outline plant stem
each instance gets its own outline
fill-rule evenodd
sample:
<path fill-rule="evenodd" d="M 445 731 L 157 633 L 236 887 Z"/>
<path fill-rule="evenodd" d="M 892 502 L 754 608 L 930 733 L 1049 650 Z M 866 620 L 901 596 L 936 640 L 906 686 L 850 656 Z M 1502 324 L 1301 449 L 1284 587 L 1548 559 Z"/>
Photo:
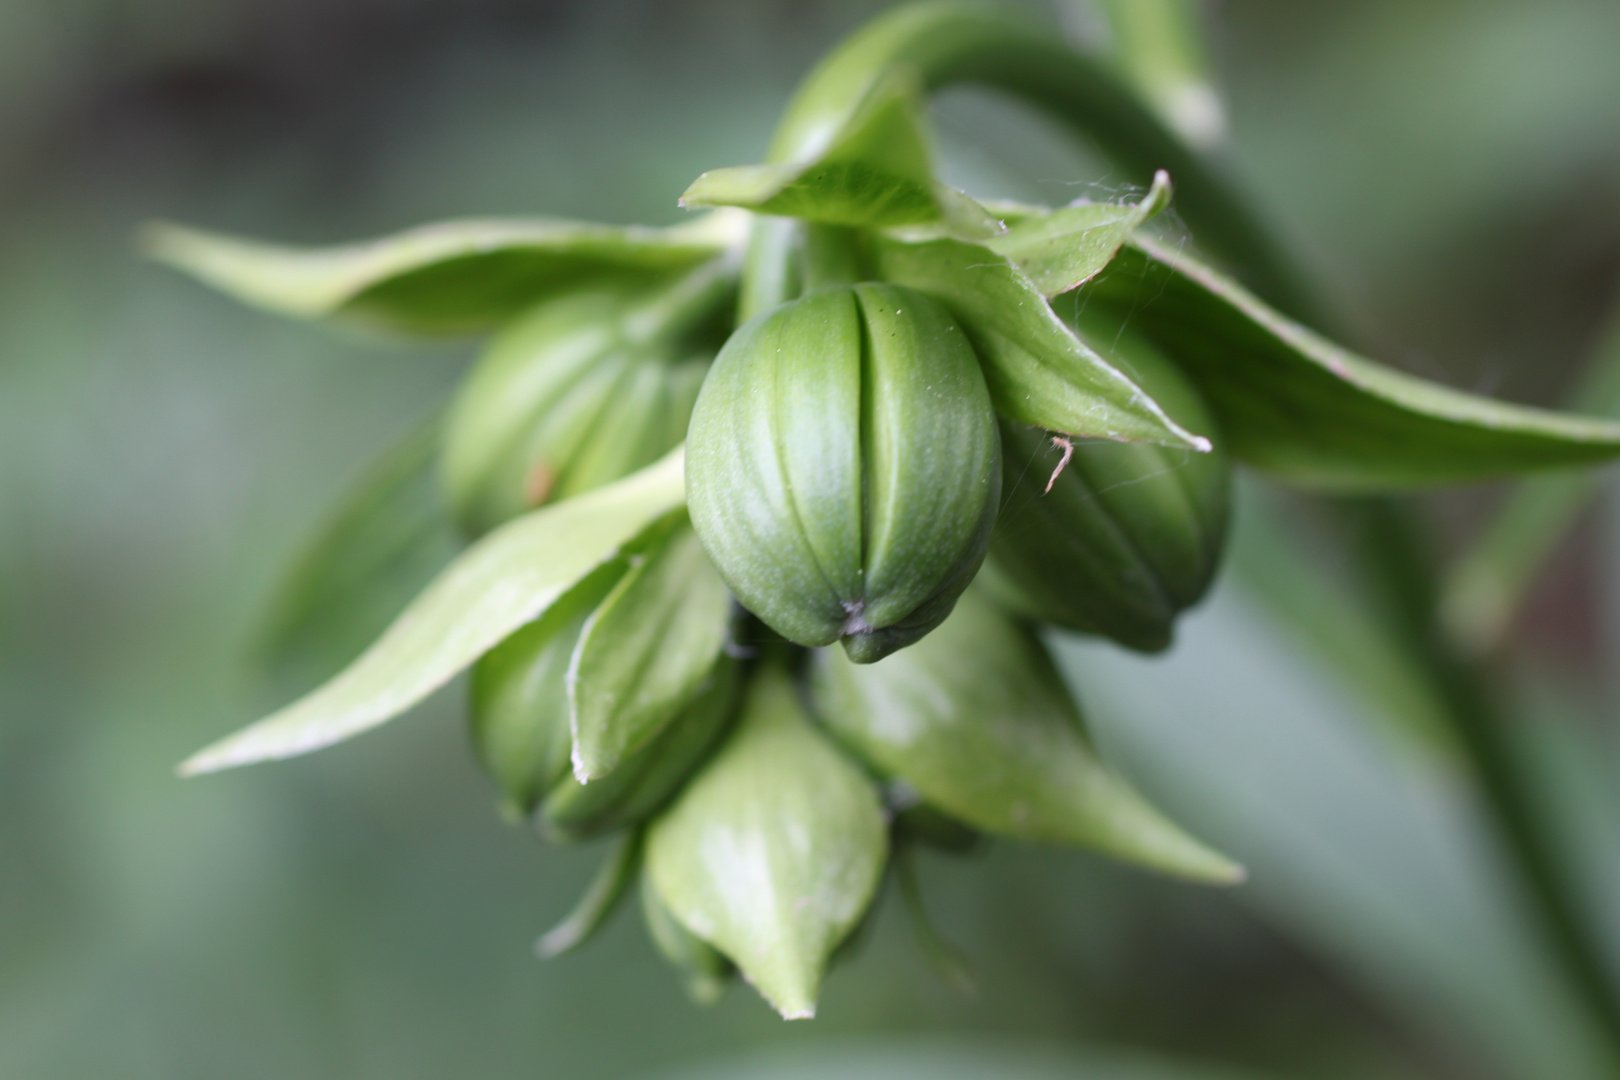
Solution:
<path fill-rule="evenodd" d="M 1368 498 L 1345 503 L 1357 526 L 1361 568 L 1389 625 L 1431 677 L 1458 744 L 1472 768 L 1482 801 L 1553 957 L 1588 1006 L 1620 1069 L 1620 991 L 1603 961 L 1603 941 L 1590 927 L 1589 914 L 1572 884 L 1567 863 L 1557 850 L 1556 831 L 1545 815 L 1543 791 L 1513 742 L 1511 718 L 1496 703 L 1501 699 L 1481 661 L 1467 654 L 1441 622 L 1437 574 L 1408 501 L 1392 498 Z"/>
<path fill-rule="evenodd" d="M 974 83 L 1005 91 L 1055 117 L 1094 144 L 1145 187 L 1157 169 L 1167 169 L 1177 189 L 1177 208 L 1202 245 L 1232 265 L 1260 295 L 1290 315 L 1323 328 L 1317 305 L 1293 266 L 1218 167 L 1183 143 L 1103 61 L 1077 52 L 1050 33 L 995 7 L 946 2 L 910 4 L 871 24 L 831 54 L 806 77 L 779 126 L 768 157 L 777 163 L 814 155 L 856 108 L 869 90 L 891 68 L 911 69 L 931 91 L 959 83 Z"/>

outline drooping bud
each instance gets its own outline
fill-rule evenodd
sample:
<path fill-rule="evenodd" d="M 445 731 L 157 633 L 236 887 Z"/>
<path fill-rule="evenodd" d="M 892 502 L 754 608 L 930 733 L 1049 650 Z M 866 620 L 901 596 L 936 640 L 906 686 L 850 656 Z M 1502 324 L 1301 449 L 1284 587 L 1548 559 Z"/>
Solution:
<path fill-rule="evenodd" d="M 974 353 L 956 323 L 938 302 L 901 286 L 863 284 L 819 290 L 739 327 L 716 359 L 695 407 L 688 439 L 687 484 L 691 518 L 715 566 L 742 604 L 794 643 L 819 646 L 842 640 L 851 657 L 870 662 L 920 638 L 944 618 L 981 563 L 1000 497 L 1000 443 L 990 399 Z"/>
<path fill-rule="evenodd" d="M 1169 361 L 1143 340 L 1114 326 L 1088 336 L 1108 359 L 1130 375 L 1182 426 L 1214 436 L 1215 448 L 1207 454 L 1146 444 L 1055 438 L 1042 431 L 1003 421 L 1005 496 L 982 581 L 997 598 L 1018 613 L 1075 631 L 1104 635 L 1132 648 L 1153 652 L 1168 646 L 1177 614 L 1202 599 L 1214 578 L 1225 539 L 1232 469 L 1212 419 L 1194 390 Z"/>
<path fill-rule="evenodd" d="M 707 268 L 652 296 L 609 287 L 577 292 L 550 300 L 512 323 L 490 343 L 453 404 L 445 435 L 444 480 L 458 523 L 478 534 L 541 504 L 608 484 L 660 457 L 684 439 L 688 418 L 714 349 L 702 324 L 723 297 L 729 281 L 718 268 Z"/>
<path fill-rule="evenodd" d="M 887 829 L 877 792 L 867 777 L 813 726 L 784 665 L 769 660 L 753 671 L 736 728 L 677 798 L 648 828 L 645 859 L 652 886 L 681 925 L 727 955 L 785 1018 L 811 1017 L 828 958 L 860 921 L 871 902 L 887 858 Z"/>

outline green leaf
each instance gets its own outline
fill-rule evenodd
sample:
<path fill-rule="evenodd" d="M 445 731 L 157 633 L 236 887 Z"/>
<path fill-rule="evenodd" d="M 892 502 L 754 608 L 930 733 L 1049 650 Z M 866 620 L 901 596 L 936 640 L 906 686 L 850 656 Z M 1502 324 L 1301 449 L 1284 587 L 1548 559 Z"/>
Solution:
<path fill-rule="evenodd" d="M 977 350 L 997 411 L 1018 423 L 1073 435 L 1209 449 L 1209 440 L 1180 428 L 1144 391 L 1085 344 L 1054 313 L 1041 290 L 1011 260 L 984 247 L 950 239 L 910 242 L 892 236 L 875 239 L 873 252 L 881 278 L 933 295 L 952 310 Z"/>
<path fill-rule="evenodd" d="M 1080 716 L 1048 653 L 1031 629 L 1002 613 L 979 589 L 969 589 L 947 622 L 921 641 L 872 665 L 855 665 L 831 649 L 817 652 L 813 680 L 817 716 L 838 736 L 881 771 L 904 779 L 929 803 L 985 832 L 1031 841 L 1076 844 L 1186 878 L 1215 883 L 1240 882 L 1243 869 L 1177 828 L 1100 759 L 1086 736 Z"/>
<path fill-rule="evenodd" d="M 651 523 L 681 504 L 684 496 L 683 450 L 678 449 L 661 461 L 607 488 L 533 512 L 491 533 L 452 563 L 363 655 L 339 675 L 303 699 L 196 754 L 179 767 L 184 776 L 255 762 L 296 756 L 341 741 L 387 721 L 424 698 L 518 628 L 540 616 L 586 574 L 609 559 Z"/>
<path fill-rule="evenodd" d="M 535 950 L 538 956 L 548 959 L 573 951 L 591 939 L 613 913 L 640 864 L 641 836 L 640 831 L 630 831 L 613 840 L 606 858 L 573 911 L 560 923 L 536 941 Z"/>
<path fill-rule="evenodd" d="M 829 955 L 861 919 L 880 880 L 887 853 L 887 834 L 882 810 L 874 786 L 811 726 L 787 672 L 773 663 L 756 671 L 738 725 L 726 744 L 649 831 L 646 858 L 649 873 L 663 901 L 684 927 L 723 951 L 786 1019 L 813 1017 L 821 977 Z"/>
<path fill-rule="evenodd" d="M 972 238 L 997 236 L 1005 227 L 973 199 L 934 180 L 923 124 L 920 91 L 915 81 L 896 68 L 877 84 L 838 130 L 826 134 L 792 162 L 751 165 L 711 170 L 700 175 L 680 198 L 682 207 L 735 206 L 766 214 L 795 217 L 826 224 L 866 227 L 887 227 L 941 223 L 954 235 Z"/>
<path fill-rule="evenodd" d="M 625 757 L 659 734 L 680 712 L 710 676 L 722 654 L 728 632 L 732 600 L 729 592 L 710 562 L 684 513 L 669 535 L 632 560 L 632 567 L 587 622 L 574 653 L 568 682 L 573 716 L 573 770 L 580 783 L 588 783 L 611 773 Z"/>
<path fill-rule="evenodd" d="M 309 686 L 328 677 L 361 652 L 454 555 L 459 546 L 440 488 L 436 467 L 440 423 L 436 421 L 418 428 L 385 454 L 352 489 L 278 585 L 273 604 L 258 635 L 254 651 L 279 678 Z"/>
<path fill-rule="evenodd" d="M 1620 424 L 1503 403 L 1441 386 L 1377 364 L 1334 344 L 1276 312 L 1239 285 L 1182 252 L 1137 235 L 1095 280 L 1069 297 L 1072 305 L 1109 304 L 1136 329 L 1160 345 L 1194 382 L 1214 412 L 1231 451 L 1239 459 L 1299 486 L 1337 491 L 1377 491 L 1486 479 L 1520 472 L 1609 460 L 1620 454 Z"/>
<path fill-rule="evenodd" d="M 693 267 L 742 242 L 742 217 L 721 212 L 668 229 L 601 225 L 549 218 L 453 221 L 419 227 L 373 241 L 328 247 L 295 247 L 237 238 L 166 223 L 154 223 L 142 230 L 142 246 L 148 255 L 246 303 L 280 314 L 302 318 L 355 317 L 399 330 L 426 333 L 462 333 L 483 330 L 518 313 L 561 287 L 573 288 L 595 278 L 643 281 Z"/>
<path fill-rule="evenodd" d="M 1170 201 L 1170 182 L 1167 172 L 1156 172 L 1149 192 L 1135 205 L 1081 204 L 1026 216 L 1014 223 L 1006 234 L 986 242 L 988 248 L 1012 260 L 1047 297 L 1074 289 L 1103 270 L 1135 229 L 1161 211 Z"/>

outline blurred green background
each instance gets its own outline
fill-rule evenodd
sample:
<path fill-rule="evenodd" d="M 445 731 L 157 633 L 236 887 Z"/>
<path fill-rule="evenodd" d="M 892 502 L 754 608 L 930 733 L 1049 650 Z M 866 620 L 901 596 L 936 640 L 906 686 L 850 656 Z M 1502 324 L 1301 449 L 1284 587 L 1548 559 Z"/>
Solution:
<path fill-rule="evenodd" d="M 710 1012 L 690 1006 L 629 917 L 583 953 L 543 965 L 528 945 L 573 902 L 596 853 L 553 849 L 502 823 L 466 746 L 454 689 L 386 731 L 305 760 L 181 783 L 174 762 L 284 698 L 245 658 L 278 573 L 367 461 L 442 402 L 472 346 L 420 347 L 292 324 L 245 310 L 135 256 L 131 233 L 152 216 L 301 243 L 347 240 L 447 216 L 522 212 L 665 224 L 684 185 L 706 167 L 755 161 L 796 79 L 826 47 L 886 5 L 865 0 L 461 0 L 0 0 L 0 1076 L 24 1078 L 410 1078 L 706 1076 L 1173 1077 L 1144 1061 L 1207 1060 L 1245 1077 L 1601 1077 L 1591 1039 L 1538 949 L 1464 787 L 1252 599 L 1241 579 L 1288 542 L 1265 491 L 1245 489 L 1234 570 L 1167 658 L 1144 660 L 1084 642 L 1062 648 L 1101 738 L 1156 797 L 1252 868 L 1251 884 L 1223 893 L 1161 881 L 1085 855 L 998 845 L 985 856 L 922 867 L 937 921 L 977 962 L 979 996 L 959 997 L 921 963 L 891 896 L 863 954 L 831 976 L 817 1022 L 785 1025 L 744 987 Z M 1229 106 L 1232 165 L 1338 303 L 1361 348 L 1427 377 L 1528 402 L 1555 403 L 1568 391 L 1620 279 L 1620 8 L 1611 0 L 1372 0 L 1327 4 L 1226 0 L 1209 9 L 1212 47 Z M 1620 956 L 1620 816 L 1614 801 L 1619 542 L 1598 513 L 1562 549 L 1517 628 L 1513 683 L 1575 863 Z M 955 91 L 938 105 L 950 173 L 977 194 L 1065 198 L 1118 191 L 1120 178 L 1004 104 Z M 1494 494 L 1487 489 L 1437 500 L 1431 519 L 1442 538 L 1464 537 Z"/>

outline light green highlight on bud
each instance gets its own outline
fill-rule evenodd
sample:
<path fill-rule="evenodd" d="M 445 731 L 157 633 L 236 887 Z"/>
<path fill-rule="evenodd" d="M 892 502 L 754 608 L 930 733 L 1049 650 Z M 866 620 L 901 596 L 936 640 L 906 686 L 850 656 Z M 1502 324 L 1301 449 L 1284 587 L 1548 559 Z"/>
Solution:
<path fill-rule="evenodd" d="M 874 895 L 887 857 L 887 830 L 876 790 L 863 774 L 811 726 L 787 671 L 770 663 L 754 673 L 737 729 L 666 813 L 652 823 L 647 840 L 647 871 L 660 897 L 684 928 L 723 951 L 786 1019 L 813 1017 L 821 978 L 830 954 L 858 923 Z"/>

